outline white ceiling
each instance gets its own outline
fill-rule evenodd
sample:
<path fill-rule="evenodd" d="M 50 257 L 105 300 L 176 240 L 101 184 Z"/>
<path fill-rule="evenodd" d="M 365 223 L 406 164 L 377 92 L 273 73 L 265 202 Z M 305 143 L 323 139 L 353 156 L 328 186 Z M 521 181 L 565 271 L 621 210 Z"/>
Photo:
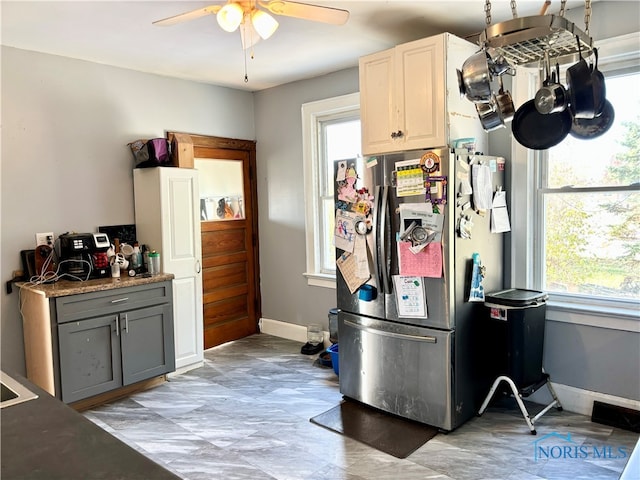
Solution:
<path fill-rule="evenodd" d="M 388 48 L 398 44 L 446 31 L 465 37 L 476 34 L 485 28 L 485 0 L 427 0 L 419 1 L 373 0 L 337 1 L 315 0 L 301 2 L 342 8 L 350 11 L 350 18 L 344 26 L 337 26 L 278 16 L 280 27 L 270 39 L 258 43 L 254 48 L 254 59 L 247 50 L 246 65 L 249 81 L 245 83 L 245 53 L 241 48 L 240 32 L 228 33 L 219 28 L 214 15 L 167 27 L 153 26 L 153 21 L 225 1 L 151 1 L 2 1 L 0 5 L 1 25 L 1 44 L 8 46 L 58 55 L 157 74 L 252 91 L 259 90 L 356 66 L 360 56 Z M 492 23 L 509 20 L 511 16 L 510 0 L 492 0 Z M 518 16 L 537 15 L 544 0 L 517 0 Z M 568 0 L 567 8 L 584 8 L 584 0 Z M 557 13 L 560 8 L 560 0 L 553 0 L 548 13 Z"/>

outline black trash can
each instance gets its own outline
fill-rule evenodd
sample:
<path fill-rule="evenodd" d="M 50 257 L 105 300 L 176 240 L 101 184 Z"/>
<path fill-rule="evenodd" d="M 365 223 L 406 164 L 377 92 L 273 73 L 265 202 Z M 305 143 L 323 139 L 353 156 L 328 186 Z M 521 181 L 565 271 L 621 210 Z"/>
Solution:
<path fill-rule="evenodd" d="M 492 355 L 493 373 L 497 375 L 506 375 L 513 380 L 520 390 L 540 382 L 544 377 L 542 361 L 543 355 L 547 294 L 541 291 L 518 289 L 508 289 L 486 295 L 485 302 L 489 315 L 489 332 L 490 343 L 493 347 Z"/>

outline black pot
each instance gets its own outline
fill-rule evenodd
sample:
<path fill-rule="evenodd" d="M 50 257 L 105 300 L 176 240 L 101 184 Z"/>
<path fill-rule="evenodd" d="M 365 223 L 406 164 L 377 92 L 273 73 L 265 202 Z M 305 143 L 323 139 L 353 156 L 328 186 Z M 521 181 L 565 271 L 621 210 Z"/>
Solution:
<path fill-rule="evenodd" d="M 534 98 L 536 107 L 539 112 L 543 114 L 547 114 L 561 112 L 567 108 L 568 102 L 568 93 L 562 84 L 560 84 L 559 64 L 556 63 L 556 70 L 553 74 L 550 80 L 545 81 L 542 87 L 537 92 Z"/>
<path fill-rule="evenodd" d="M 535 100 L 531 99 L 520 106 L 515 113 L 512 123 L 512 132 L 516 140 L 522 145 L 528 148 L 536 150 L 542 150 L 550 148 L 558 144 L 565 139 L 571 130 L 573 119 L 570 110 L 565 110 L 561 112 L 543 114 L 538 111 L 535 104 Z"/>
<path fill-rule="evenodd" d="M 592 69 L 582 56 L 580 43 L 578 40 L 578 48 L 580 56 L 580 60 L 575 64 L 568 68 L 566 74 L 566 81 L 568 86 L 569 100 L 569 108 L 574 118 L 592 118 L 596 116 L 596 107 L 595 98 L 600 98 L 600 92 L 596 92 L 594 88 Z"/>

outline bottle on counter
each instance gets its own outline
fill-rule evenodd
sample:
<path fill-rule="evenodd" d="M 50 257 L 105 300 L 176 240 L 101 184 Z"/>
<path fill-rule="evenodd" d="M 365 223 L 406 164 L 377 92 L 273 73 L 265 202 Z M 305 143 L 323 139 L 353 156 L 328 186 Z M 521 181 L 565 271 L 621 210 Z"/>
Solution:
<path fill-rule="evenodd" d="M 148 258 L 149 253 L 149 249 L 147 245 L 145 244 L 146 245 L 142 245 L 142 271 L 145 272 L 149 272 L 149 256 Z"/>
<path fill-rule="evenodd" d="M 136 273 L 140 272 L 140 270 L 142 266 L 142 255 L 138 242 L 134 242 L 133 247 L 133 252 L 131 256 L 131 264 L 132 268 L 136 271 Z"/>
<path fill-rule="evenodd" d="M 149 256 L 149 273 L 152 275 L 158 275 L 161 273 L 160 270 L 160 253 L 155 251 L 150 252 L 148 256 Z"/>

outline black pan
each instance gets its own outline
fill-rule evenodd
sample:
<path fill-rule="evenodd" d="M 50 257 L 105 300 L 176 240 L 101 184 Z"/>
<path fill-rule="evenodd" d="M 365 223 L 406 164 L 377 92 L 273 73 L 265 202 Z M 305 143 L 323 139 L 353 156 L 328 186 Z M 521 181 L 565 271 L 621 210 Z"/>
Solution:
<path fill-rule="evenodd" d="M 614 122 L 615 114 L 612 104 L 607 100 L 605 100 L 602 113 L 597 117 L 590 119 L 574 118 L 570 133 L 573 137 L 581 139 L 593 139 L 607 132 Z"/>
<path fill-rule="evenodd" d="M 533 150 L 545 150 L 558 144 L 568 136 L 573 122 L 572 114 L 568 109 L 561 112 L 544 114 L 539 112 L 536 108 L 535 100 L 530 100 L 521 105 L 516 112 L 511 123 L 511 130 L 516 140 L 522 145 Z"/>
<path fill-rule="evenodd" d="M 561 112 L 545 114 L 538 113 L 535 104 L 535 100 L 532 99 L 521 105 L 515 113 L 512 123 L 512 131 L 514 136 L 519 143 L 528 148 L 536 150 L 542 150 L 550 148 L 556 145 L 566 138 L 570 132 L 572 127 L 573 119 L 571 112 L 567 109 Z"/>

